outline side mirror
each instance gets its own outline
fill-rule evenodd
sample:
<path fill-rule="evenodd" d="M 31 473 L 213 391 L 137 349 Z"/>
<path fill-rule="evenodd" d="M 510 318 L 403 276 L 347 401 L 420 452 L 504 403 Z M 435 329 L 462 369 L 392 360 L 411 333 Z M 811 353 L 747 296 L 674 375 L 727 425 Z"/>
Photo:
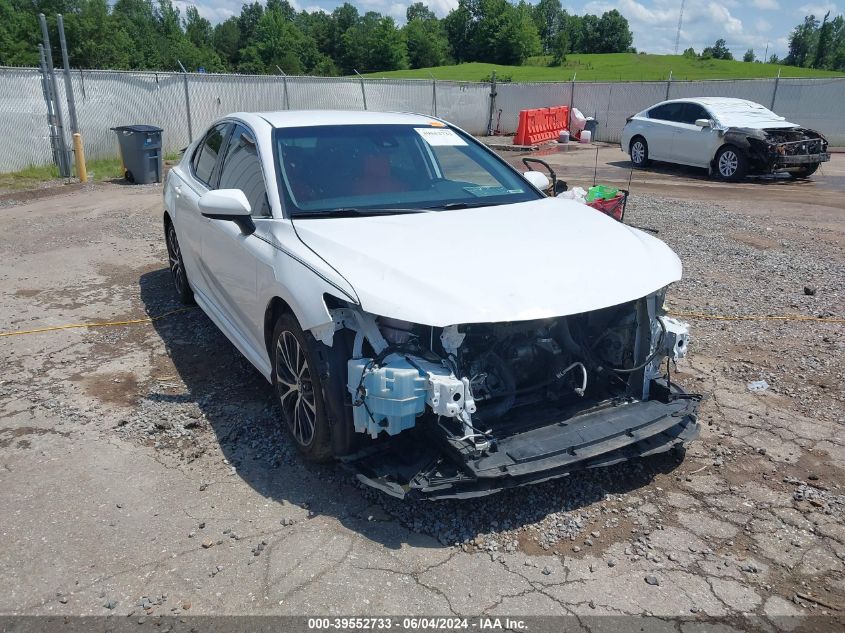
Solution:
<path fill-rule="evenodd" d="M 251 217 L 251 206 L 244 193 L 238 189 L 221 189 L 207 192 L 199 198 L 198 205 L 202 215 L 210 219 L 231 221 L 238 225 L 242 232 L 246 235 L 251 235 L 255 230 L 255 225 Z"/>
<path fill-rule="evenodd" d="M 706 119 L 702 118 L 703 119 L 698 119 L 695 121 L 695 125 L 702 128 L 708 128 L 712 127 L 712 123 L 710 119 Z"/>
<path fill-rule="evenodd" d="M 523 173 L 523 176 L 528 182 L 541 191 L 547 190 L 551 184 L 549 178 L 544 173 L 537 171 L 528 171 Z"/>

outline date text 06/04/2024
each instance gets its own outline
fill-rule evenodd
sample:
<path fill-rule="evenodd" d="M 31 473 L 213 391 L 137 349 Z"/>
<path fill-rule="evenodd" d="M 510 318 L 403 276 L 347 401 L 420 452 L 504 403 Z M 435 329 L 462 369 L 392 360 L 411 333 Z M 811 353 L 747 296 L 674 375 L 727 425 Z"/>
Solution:
<path fill-rule="evenodd" d="M 517 619 L 493 617 L 468 618 L 452 617 L 344 617 L 322 618 L 308 618 L 308 630 L 338 630 L 342 631 L 389 630 L 393 629 L 401 631 L 432 630 L 450 631 L 465 630 L 509 630 L 514 631 L 527 630 L 527 625 L 524 620 Z"/>

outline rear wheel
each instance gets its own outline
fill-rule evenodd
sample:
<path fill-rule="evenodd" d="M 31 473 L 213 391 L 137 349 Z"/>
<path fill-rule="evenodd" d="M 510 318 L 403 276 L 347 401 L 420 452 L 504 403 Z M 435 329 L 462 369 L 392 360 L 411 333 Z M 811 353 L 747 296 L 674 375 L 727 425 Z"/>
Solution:
<path fill-rule="evenodd" d="M 166 243 L 168 252 L 169 266 L 174 285 L 179 298 L 180 302 L 186 305 L 192 305 L 194 302 L 194 295 L 189 283 L 175 229 L 173 222 L 168 220 L 165 224 Z"/>
<path fill-rule="evenodd" d="M 331 435 L 318 369 L 318 361 L 313 349 L 314 341 L 309 334 L 304 333 L 293 315 L 286 313 L 278 317 L 273 334 L 273 369 L 272 378 L 281 407 L 283 421 L 300 452 L 309 460 L 320 462 L 328 461 L 332 458 Z"/>
<path fill-rule="evenodd" d="M 719 178 L 726 181 L 738 181 L 745 177 L 748 171 L 748 161 L 744 153 L 736 147 L 732 146 L 724 146 L 718 153 L 716 159 L 716 173 Z"/>
<path fill-rule="evenodd" d="M 648 166 L 650 161 L 648 157 L 648 145 L 645 139 L 641 136 L 637 136 L 632 139 L 629 149 L 632 164 L 636 168 L 642 168 Z"/>

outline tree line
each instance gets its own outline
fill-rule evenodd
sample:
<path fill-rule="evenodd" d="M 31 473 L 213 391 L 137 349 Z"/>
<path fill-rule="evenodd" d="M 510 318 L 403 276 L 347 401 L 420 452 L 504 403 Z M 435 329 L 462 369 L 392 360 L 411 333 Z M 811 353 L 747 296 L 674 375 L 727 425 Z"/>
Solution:
<path fill-rule="evenodd" d="M 234 72 L 249 74 L 306 74 L 328 76 L 435 66 L 472 61 L 519 65 L 532 55 L 549 54 L 554 64 L 561 64 L 569 53 L 604 53 L 632 51 L 632 35 L 627 21 L 616 9 L 597 15 L 569 15 L 558 0 L 542 0 L 533 6 L 522 0 L 517 5 L 505 0 L 463 0 L 442 20 L 420 1 L 408 6 L 405 25 L 400 26 L 390 17 L 372 11 L 361 14 L 355 6 L 346 2 L 329 13 L 321 11 L 296 11 L 287 0 L 254 1 L 243 5 L 240 13 L 214 26 L 191 5 L 183 13 L 169 0 L 67 0 L 0 0 L 0 65 L 37 66 L 41 35 L 37 14 L 45 13 L 51 28 L 55 59 L 60 59 L 55 28 L 55 14 L 63 14 L 71 65 L 76 68 L 143 70 L 178 70 L 180 61 L 189 71 Z"/>
<path fill-rule="evenodd" d="M 820 22 L 814 15 L 806 15 L 803 22 L 795 27 L 789 36 L 789 48 L 788 53 L 783 62 L 790 65 L 827 70 L 845 71 L 845 18 L 841 14 L 831 19 L 829 10 Z"/>
<path fill-rule="evenodd" d="M 760 62 L 826 70 L 845 71 L 845 17 L 839 15 L 831 19 L 829 10 L 820 22 L 813 14 L 805 16 L 804 20 L 791 31 L 788 41 L 788 53 L 783 59 L 779 58 L 777 54 L 772 54 L 766 59 L 758 59 L 753 49 L 748 49 L 743 56 L 743 62 Z M 701 54 L 697 54 L 693 48 L 688 48 L 683 52 L 684 57 L 702 59 L 720 59 L 733 60 L 734 56 L 728 48 L 725 39 L 720 38 L 711 46 L 704 48 Z"/>

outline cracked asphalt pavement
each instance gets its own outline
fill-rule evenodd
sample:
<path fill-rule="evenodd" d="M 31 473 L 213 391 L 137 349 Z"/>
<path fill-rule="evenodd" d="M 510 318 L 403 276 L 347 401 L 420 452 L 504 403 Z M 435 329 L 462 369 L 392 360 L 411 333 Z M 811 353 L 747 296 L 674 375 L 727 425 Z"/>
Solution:
<path fill-rule="evenodd" d="M 340 465 L 309 466 L 300 459 L 280 426 L 272 389 L 197 308 L 144 325 L 65 330 L 0 338 L 0 570 L 0 615 L 341 614 L 575 615 L 586 630 L 586 618 L 612 613 L 688 618 L 679 630 L 693 631 L 711 615 L 726 619 L 723 630 L 742 629 L 741 616 L 753 615 L 760 630 L 805 629 L 810 615 L 828 615 L 820 631 L 843 627 L 845 538 L 845 339 L 841 323 L 690 320 L 693 348 L 672 375 L 689 390 L 702 394 L 702 434 L 682 458 L 666 456 L 620 465 L 478 500 L 411 504 L 361 487 Z M 811 181 L 716 184 L 683 170 L 660 168 L 636 175 L 627 222 L 656 229 L 684 260 L 686 278 L 669 291 L 672 311 L 730 315 L 801 314 L 842 318 L 845 313 L 844 155 L 838 155 Z M 161 235 L 161 187 L 106 183 L 59 195 L 0 202 L 0 331 L 21 330 L 61 324 L 130 319 L 176 309 Z M 552 155 L 572 185 L 592 180 L 594 156 Z M 600 151 L 599 180 L 627 180 L 619 151 Z M 752 392 L 747 385 L 765 379 L 768 389 Z"/>

